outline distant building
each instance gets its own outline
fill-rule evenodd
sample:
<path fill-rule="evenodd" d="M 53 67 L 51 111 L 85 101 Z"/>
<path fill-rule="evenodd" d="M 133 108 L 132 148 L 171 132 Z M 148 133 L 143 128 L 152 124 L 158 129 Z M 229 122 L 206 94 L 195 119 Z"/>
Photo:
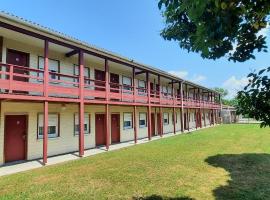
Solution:
<path fill-rule="evenodd" d="M 237 123 L 239 119 L 237 115 L 236 114 L 236 108 L 232 106 L 222 105 L 221 114 L 222 121 L 224 124 Z"/>

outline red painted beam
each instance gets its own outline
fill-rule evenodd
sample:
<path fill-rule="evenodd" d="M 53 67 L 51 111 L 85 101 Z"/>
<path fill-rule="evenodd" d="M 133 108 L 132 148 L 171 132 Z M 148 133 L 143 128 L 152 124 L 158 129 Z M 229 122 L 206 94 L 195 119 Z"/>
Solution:
<path fill-rule="evenodd" d="M 82 51 L 79 51 L 79 72 L 80 70 L 79 80 L 80 84 L 79 85 L 80 95 L 79 112 L 79 156 L 83 156 L 84 154 L 84 55 Z"/>
<path fill-rule="evenodd" d="M 134 125 L 134 142 L 136 145 L 137 141 L 137 106 L 134 106 L 134 112 L 133 113 L 134 117 L 132 118 L 134 118 L 134 122 L 132 123 L 134 123 L 133 127 Z"/>
<path fill-rule="evenodd" d="M 44 102 L 43 119 L 43 164 L 45 165 L 47 162 L 47 154 L 48 138 L 48 101 L 46 101 Z"/>

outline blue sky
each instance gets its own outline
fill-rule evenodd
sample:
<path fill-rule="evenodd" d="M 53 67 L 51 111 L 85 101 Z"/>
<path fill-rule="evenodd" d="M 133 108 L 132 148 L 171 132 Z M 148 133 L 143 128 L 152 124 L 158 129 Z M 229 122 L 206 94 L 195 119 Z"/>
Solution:
<path fill-rule="evenodd" d="M 164 21 L 157 6 L 157 0 L 116 0 L 112 1 L 104 0 L 75 0 L 77 1 L 51 0 L 42 1 L 36 0 L 11 0 L 13 1 L 0 0 L 0 9 L 51 28 L 92 44 L 117 53 L 135 60 L 164 70 L 178 75 L 184 78 L 208 87 L 222 87 L 227 88 L 230 92 L 229 97 L 232 97 L 237 89 L 241 88 L 246 82 L 245 76 L 252 70 L 265 67 L 269 65 L 270 53 L 264 53 L 256 54 L 256 60 L 251 60 L 244 63 L 235 63 L 222 59 L 214 61 L 210 60 L 202 59 L 199 54 L 191 53 L 181 49 L 176 42 L 169 42 L 162 39 L 159 34 L 164 25 Z M 263 34 L 269 35 L 268 29 L 266 29 Z M 269 37 L 267 43 L 269 46 Z"/>

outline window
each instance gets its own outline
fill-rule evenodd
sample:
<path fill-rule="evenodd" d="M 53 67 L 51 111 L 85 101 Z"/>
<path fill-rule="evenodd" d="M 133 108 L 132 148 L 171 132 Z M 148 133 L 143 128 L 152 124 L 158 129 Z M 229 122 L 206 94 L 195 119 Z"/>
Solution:
<path fill-rule="evenodd" d="M 86 79 L 90 79 L 90 68 L 86 67 L 84 67 L 84 76 Z M 74 63 L 74 68 L 73 73 L 75 76 L 79 76 L 79 66 L 75 64 Z M 90 80 L 85 80 L 86 85 L 87 84 L 90 84 Z M 74 82 L 79 82 L 79 79 L 76 78 L 75 80 L 74 78 Z"/>
<path fill-rule="evenodd" d="M 90 115 L 89 113 L 85 113 L 84 116 L 84 134 L 89 134 L 90 132 Z M 79 117 L 78 113 L 75 113 L 74 120 L 74 134 L 77 135 L 79 134 Z"/>
<path fill-rule="evenodd" d="M 167 113 L 163 113 L 163 123 L 164 125 L 168 125 L 169 123 L 169 114 Z"/>
<path fill-rule="evenodd" d="M 123 76 L 122 79 L 123 89 L 126 90 L 132 90 L 131 85 L 132 87 L 132 81 L 130 77 L 127 77 Z"/>
<path fill-rule="evenodd" d="M 163 86 L 162 89 L 163 95 L 166 96 L 167 96 L 168 90 L 167 91 L 167 86 Z"/>
<path fill-rule="evenodd" d="M 54 72 L 59 73 L 60 63 L 60 61 L 52 59 L 49 59 L 49 72 Z M 38 59 L 38 69 L 40 69 L 44 70 L 44 57 L 39 56 Z M 54 79 L 59 79 L 59 75 L 58 78 L 57 77 L 57 75 L 55 74 L 50 74 L 50 79 Z M 40 74 L 38 75 L 43 77 L 43 74 Z"/>
<path fill-rule="evenodd" d="M 144 88 L 142 89 L 137 90 L 140 92 L 138 93 L 146 93 L 145 87 L 146 89 L 146 85 L 145 81 L 141 80 L 138 80 L 138 88 Z"/>
<path fill-rule="evenodd" d="M 124 119 L 123 122 L 124 120 L 123 127 L 124 125 L 124 129 L 129 129 L 133 127 L 132 122 L 133 124 L 132 120 L 133 118 L 132 117 L 132 113 L 124 113 L 123 115 Z"/>
<path fill-rule="evenodd" d="M 59 115 L 57 114 L 49 114 L 48 119 L 48 138 L 54 138 L 59 136 Z M 44 115 L 42 114 L 38 114 L 38 139 L 44 138 L 43 137 L 43 125 Z"/>
<path fill-rule="evenodd" d="M 140 128 L 147 127 L 147 117 L 146 113 L 139 113 L 139 126 Z"/>

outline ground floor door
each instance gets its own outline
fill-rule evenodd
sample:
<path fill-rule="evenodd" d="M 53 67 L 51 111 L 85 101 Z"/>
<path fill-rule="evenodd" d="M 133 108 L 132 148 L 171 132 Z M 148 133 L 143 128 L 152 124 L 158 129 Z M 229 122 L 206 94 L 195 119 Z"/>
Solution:
<path fill-rule="evenodd" d="M 120 114 L 111 114 L 111 143 L 119 143 L 120 141 Z"/>
<path fill-rule="evenodd" d="M 155 129 L 156 125 L 155 118 L 155 113 L 151 113 L 151 135 L 154 136 L 155 136 Z"/>
<path fill-rule="evenodd" d="M 162 129 L 160 121 L 162 120 L 161 117 L 160 113 L 157 113 L 157 126 L 158 134 L 160 135 L 162 131 Z"/>
<path fill-rule="evenodd" d="M 26 139 L 27 133 L 27 116 L 25 115 L 7 115 L 5 118 L 5 129 L 4 148 L 4 152 L 5 162 L 9 162 L 21 160 L 25 160 L 26 158 L 26 153 L 27 137 Z"/>
<path fill-rule="evenodd" d="M 105 145 L 106 143 L 106 127 L 105 118 L 105 114 L 96 114 L 95 117 L 95 134 L 96 146 Z"/>

